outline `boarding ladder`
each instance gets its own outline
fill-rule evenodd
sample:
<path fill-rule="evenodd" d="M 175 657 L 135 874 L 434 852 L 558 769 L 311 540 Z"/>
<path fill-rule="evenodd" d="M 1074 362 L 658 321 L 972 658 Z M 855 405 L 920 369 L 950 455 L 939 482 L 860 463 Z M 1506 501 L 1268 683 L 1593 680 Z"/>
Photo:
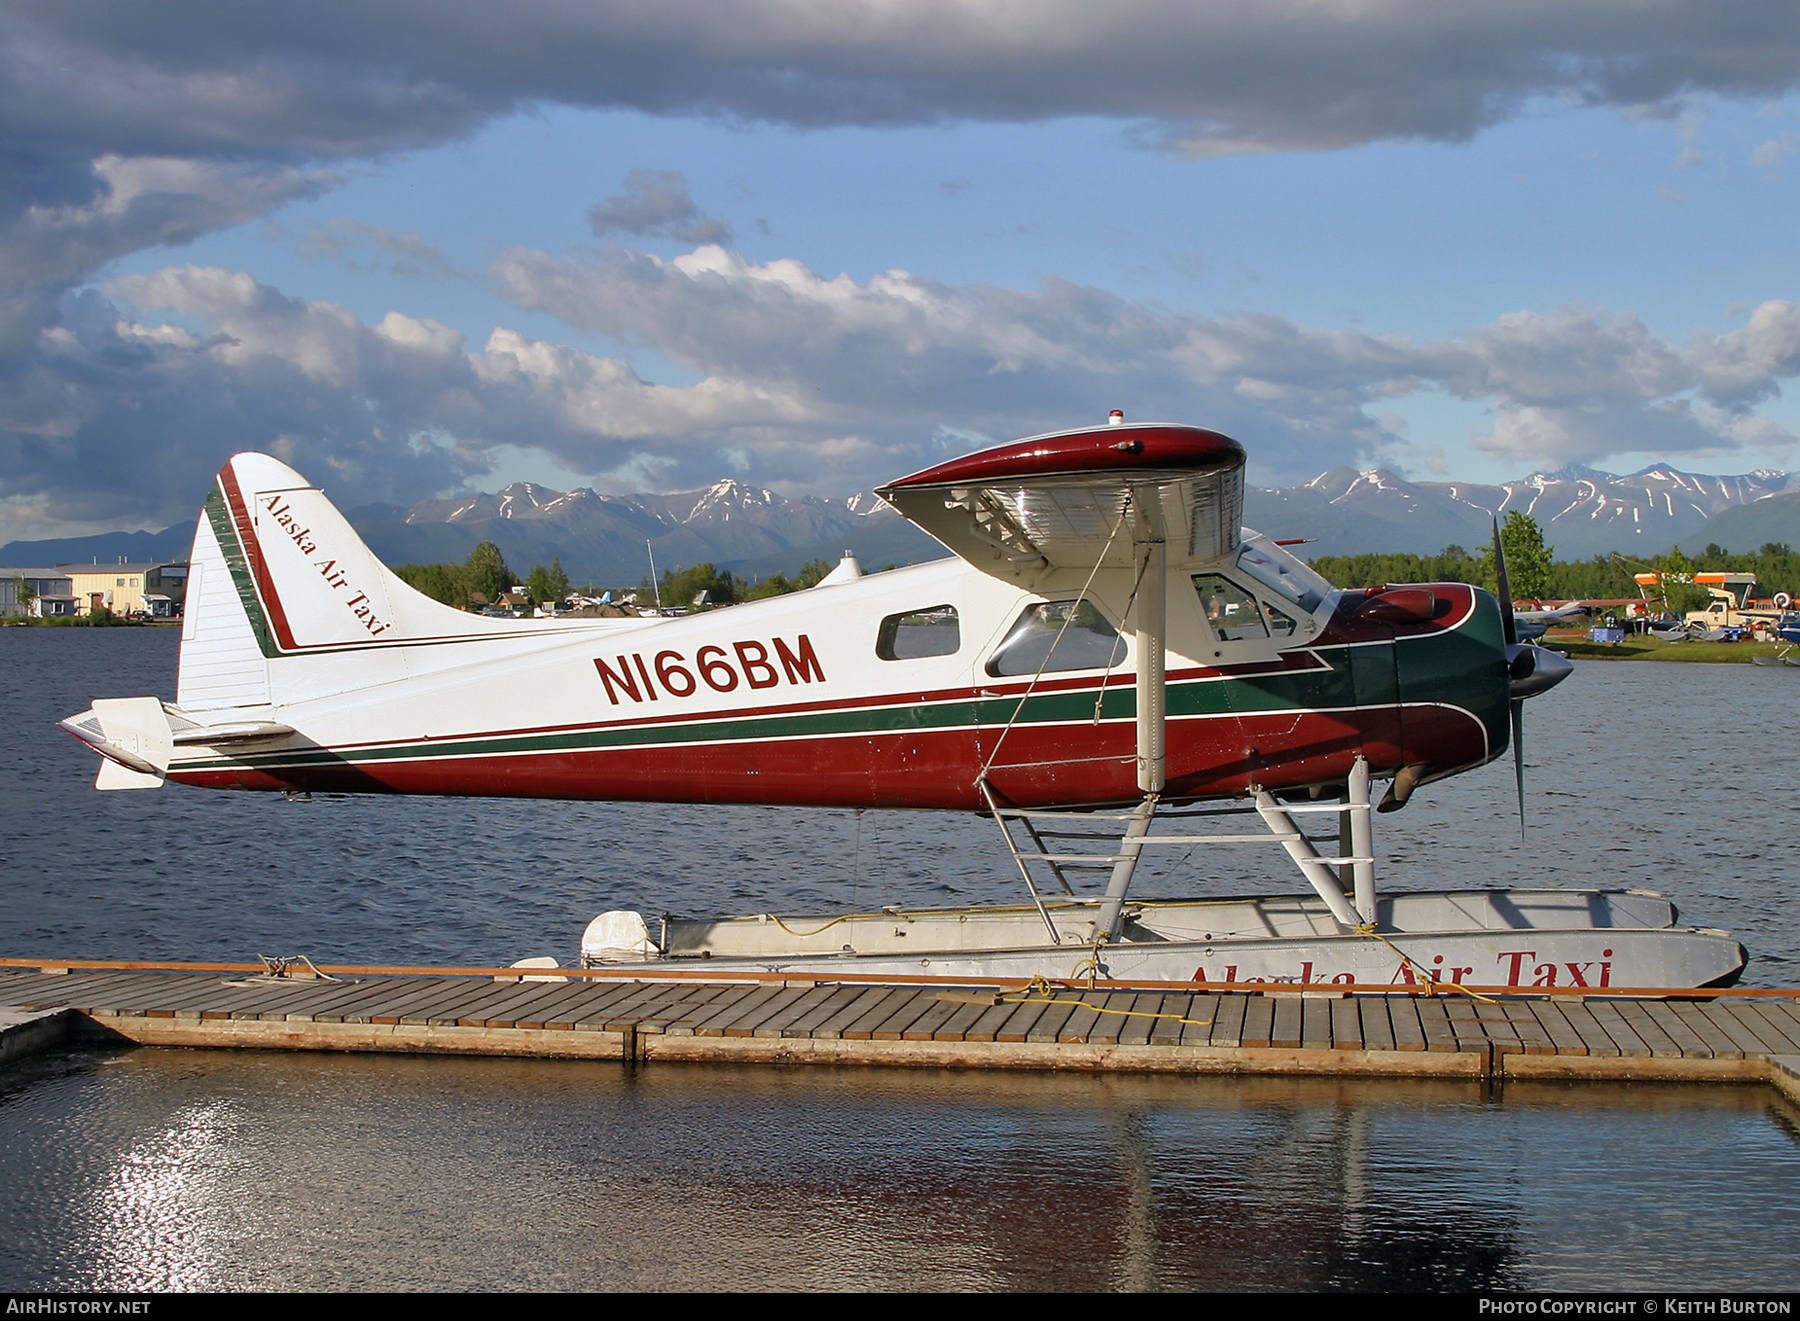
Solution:
<path fill-rule="evenodd" d="M 1117 941 L 1125 919 L 1124 903 L 1143 851 L 1149 847 L 1279 843 L 1345 931 L 1367 928 L 1376 921 L 1369 766 L 1358 756 L 1339 801 L 1283 802 L 1264 789 L 1251 789 L 1248 805 L 1170 808 L 1162 804 L 1159 792 L 1147 792 L 1130 811 L 1088 811 L 1016 808 L 1000 804 L 984 776 L 978 785 L 1053 944 L 1068 943 L 1068 934 L 1057 927 L 1052 910 L 1091 907 L 1095 900 L 1081 896 L 1074 881 L 1085 873 L 1108 875 L 1090 935 L 1079 943 Z M 1246 816 L 1258 818 L 1264 830 L 1250 833 L 1189 832 L 1151 833 L 1154 824 L 1208 822 Z M 1334 816 L 1333 833 L 1310 834 L 1296 817 Z M 1337 857 L 1329 857 L 1318 849 L 1319 843 L 1336 844 Z"/>

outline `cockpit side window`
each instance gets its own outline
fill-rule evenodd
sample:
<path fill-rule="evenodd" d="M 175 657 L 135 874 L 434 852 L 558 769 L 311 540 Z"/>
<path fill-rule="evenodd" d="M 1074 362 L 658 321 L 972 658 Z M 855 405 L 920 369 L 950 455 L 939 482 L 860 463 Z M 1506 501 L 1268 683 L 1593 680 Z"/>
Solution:
<path fill-rule="evenodd" d="M 1109 621 L 1090 602 L 1070 600 L 1028 605 L 985 666 L 989 676 L 1001 677 L 1113 667 L 1125 657 L 1126 644 Z"/>
<path fill-rule="evenodd" d="M 1261 604 L 1246 589 L 1220 574 L 1193 574 L 1193 581 L 1206 619 L 1216 639 L 1223 641 L 1269 638 L 1270 633 Z"/>
<path fill-rule="evenodd" d="M 888 616 L 882 621 L 878 634 L 876 651 L 879 658 L 887 661 L 920 659 L 955 654 L 960 648 L 960 625 L 955 606 L 945 604 L 907 613 Z"/>

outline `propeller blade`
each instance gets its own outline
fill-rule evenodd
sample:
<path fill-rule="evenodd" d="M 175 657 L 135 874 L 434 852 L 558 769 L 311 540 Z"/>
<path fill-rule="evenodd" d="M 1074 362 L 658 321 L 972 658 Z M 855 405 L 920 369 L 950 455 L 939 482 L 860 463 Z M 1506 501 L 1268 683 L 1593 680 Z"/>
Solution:
<path fill-rule="evenodd" d="M 1497 512 L 1493 519 L 1493 552 L 1495 564 L 1497 594 L 1501 611 L 1504 637 L 1510 659 L 1518 644 L 1517 627 Z M 1519 816 L 1522 842 L 1527 839 L 1524 799 L 1523 724 L 1523 701 L 1515 698 L 1511 703 L 1511 735 Z"/>
<path fill-rule="evenodd" d="M 1497 512 L 1493 520 L 1493 551 L 1496 575 L 1496 585 L 1502 617 L 1504 641 L 1509 648 L 1518 643 L 1517 623 L 1514 617 L 1512 597 Z"/>
<path fill-rule="evenodd" d="M 1517 698 L 1511 702 L 1511 732 L 1519 817 L 1522 841 L 1527 840 L 1524 789 L 1523 732 L 1523 700 Z"/>

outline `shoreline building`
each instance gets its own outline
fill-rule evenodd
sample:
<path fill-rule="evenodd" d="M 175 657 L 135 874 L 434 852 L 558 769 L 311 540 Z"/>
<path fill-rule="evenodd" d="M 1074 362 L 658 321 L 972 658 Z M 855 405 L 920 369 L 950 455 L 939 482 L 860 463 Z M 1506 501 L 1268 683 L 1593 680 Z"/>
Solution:
<path fill-rule="evenodd" d="M 70 579 L 79 614 L 103 607 L 117 614 L 141 614 L 155 618 L 178 618 L 184 600 L 188 567 L 187 563 L 123 562 L 112 564 L 58 565 L 56 572 Z"/>
<path fill-rule="evenodd" d="M 0 616 L 56 617 L 76 614 L 79 604 L 69 575 L 55 567 L 0 567 Z"/>

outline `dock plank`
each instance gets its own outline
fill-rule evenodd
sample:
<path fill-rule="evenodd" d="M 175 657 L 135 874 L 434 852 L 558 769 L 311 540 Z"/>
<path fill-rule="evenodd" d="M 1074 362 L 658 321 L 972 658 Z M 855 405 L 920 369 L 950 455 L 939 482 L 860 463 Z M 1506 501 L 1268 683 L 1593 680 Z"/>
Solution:
<path fill-rule="evenodd" d="M 1653 1050 L 1620 1011 L 1619 1006 L 1609 1001 L 1589 1001 L 1586 1006 L 1599 1026 L 1611 1038 L 1621 1057 L 1630 1058 L 1650 1058 Z"/>
<path fill-rule="evenodd" d="M 1800 1030 L 1800 1002 L 1770 998 L 1762 1001 L 1762 1006 L 1780 1021 L 1787 1023 L 1791 1022 L 1792 1027 L 1786 1029 L 1789 1035 L 1793 1036 L 1795 1030 Z"/>
<path fill-rule="evenodd" d="M 111 997 L 121 991 L 134 995 L 145 974 L 134 972 L 93 973 L 75 972 L 61 975 L 24 974 L 17 984 L 6 987 L 8 1001 L 17 997 L 20 1003 L 48 1007 L 73 1007 L 83 1011 L 108 1006 Z"/>
<path fill-rule="evenodd" d="M 715 1036 L 751 1036 L 756 1024 L 779 1010 L 788 998 L 797 994 L 788 987 L 759 987 L 757 992 L 737 1002 L 732 1012 L 713 1020 L 702 1035 Z"/>
<path fill-rule="evenodd" d="M 745 1000 L 758 993 L 762 988 L 746 984 L 727 987 L 727 993 L 717 998 L 706 1008 L 690 1012 L 686 1017 L 694 1036 L 723 1035 L 713 1029 L 724 1019 L 735 1015 L 738 1006 Z"/>
<path fill-rule="evenodd" d="M 573 1020 L 596 1005 L 601 996 L 617 990 L 611 984 L 586 981 L 573 981 L 567 984 L 548 987 L 549 993 L 515 1012 L 514 1026 L 521 1029 L 573 1031 Z"/>
<path fill-rule="evenodd" d="M 1415 998 L 1415 1004 L 1428 1051 L 1440 1053 L 1453 1053 L 1461 1048 L 1457 1038 L 1457 1029 L 1450 1019 L 1449 1006 L 1445 1000 L 1434 996 Z"/>
<path fill-rule="evenodd" d="M 368 980 L 341 982 L 331 989 L 295 1002 L 289 1010 L 289 1017 L 302 1013 L 307 1021 L 337 1021 L 338 1012 L 347 1005 L 363 1002 L 374 988 Z M 209 1009 L 203 1017 L 209 1018 L 236 1018 L 247 1014 L 249 1001 L 242 1004 L 222 1002 L 214 1009 Z"/>
<path fill-rule="evenodd" d="M 688 1014 L 687 988 L 667 983 L 648 982 L 641 985 L 642 989 L 619 1000 L 610 1000 L 593 1011 L 577 1019 L 577 1027 L 608 1032 L 621 1032 L 649 1025 L 652 1019 L 658 1025 Z"/>
<path fill-rule="evenodd" d="M 1653 1058 L 1680 1058 L 1685 1054 L 1678 1043 L 1657 1021 L 1644 1004 L 1634 1001 L 1619 1001 L 1614 1004 L 1615 1009 L 1643 1042 Z"/>
<path fill-rule="evenodd" d="M 1735 1009 L 1748 1023 L 1757 1036 L 1770 1045 L 1775 1054 L 1800 1054 L 1800 1024 L 1774 1011 L 1774 1006 L 1766 1002 L 1739 1002 Z"/>
<path fill-rule="evenodd" d="M 1569 1021 L 1558 1001 L 1547 999 L 1528 1002 L 1534 1015 L 1552 1044 L 1553 1053 L 1586 1056 L 1589 1052 L 1586 1041 Z"/>
<path fill-rule="evenodd" d="M 400 1024 L 410 1026 L 454 1026 L 463 1010 L 481 1003 L 492 994 L 492 983 L 469 979 L 454 987 L 441 999 L 415 1007 L 399 1019 Z"/>
<path fill-rule="evenodd" d="M 1060 1042 L 1085 1044 L 1091 1040 L 1092 1034 L 1100 1026 L 1103 1016 L 1100 1012 L 1100 1007 L 1105 1005 L 1109 998 L 1105 993 L 1093 992 L 1084 992 L 1072 997 L 1079 999 L 1086 1007 L 1073 1010 L 1069 1018 L 1059 1030 L 1057 1038 Z"/>
<path fill-rule="evenodd" d="M 1217 1025 L 1220 1012 L 1231 997 L 1218 993 L 1204 993 L 1190 997 L 1180 1016 L 1188 1021 L 1172 1024 L 1179 1029 L 1178 1045 L 1213 1045 L 1212 1035 Z"/>
<path fill-rule="evenodd" d="M 1701 1013 L 1721 1030 L 1746 1057 L 1779 1053 L 1779 1047 L 1773 1047 L 1754 1031 L 1754 1025 L 1743 1015 L 1736 1011 L 1736 1007 L 1716 1003 L 1697 1005 Z"/>
<path fill-rule="evenodd" d="M 962 1041 L 967 1039 L 967 1033 L 986 1015 L 992 1012 L 997 1006 L 972 1003 L 958 1003 L 950 1017 L 934 1029 L 930 1039 L 937 1041 Z"/>
<path fill-rule="evenodd" d="M 1685 1058 L 1710 1059 L 1713 1053 L 1706 1043 L 1676 1011 L 1674 1004 L 1666 1001 L 1646 1001 L 1638 1003 L 1649 1022 L 1670 1038 Z"/>
<path fill-rule="evenodd" d="M 1222 1047 L 1240 1047 L 1244 1042 L 1244 1026 L 1253 997 L 1246 993 L 1220 993 L 1210 1029 L 1201 1029 L 1185 1025 L 1180 1044 L 1205 1043 Z M 1189 1018 L 1205 1016 L 1189 1014 Z"/>
<path fill-rule="evenodd" d="M 926 1015 L 941 1007 L 933 992 L 914 989 L 907 998 L 897 1002 L 888 1018 L 878 1025 L 871 1034 L 871 1040 L 882 1041 L 903 1040 L 906 1029 Z"/>
<path fill-rule="evenodd" d="M 549 983 L 530 983 L 512 986 L 509 994 L 502 994 L 503 988 L 497 986 L 493 997 L 469 1008 L 456 1020 L 460 1026 L 513 1027 L 521 1017 L 533 1017 L 541 1007 L 565 990 L 565 984 Z"/>
<path fill-rule="evenodd" d="M 996 1032 L 996 1041 L 1004 1043 L 1022 1043 L 1028 1040 L 1029 1033 L 1050 1006 L 1040 997 L 1028 997 L 1009 1001 L 1015 1008 Z"/>
<path fill-rule="evenodd" d="M 1036 1043 L 1054 1042 L 1058 1040 L 1063 1027 L 1075 1012 L 1075 1006 L 1067 1002 L 1072 993 L 1060 993 L 1053 997 L 1057 1002 L 1045 1006 L 1045 1012 L 1036 1022 L 1026 1036 L 1026 1041 Z"/>
<path fill-rule="evenodd" d="M 758 1023 L 753 1030 L 754 1036 L 781 1037 L 786 1036 L 786 1031 L 795 1021 L 821 1006 L 841 989 L 835 986 L 816 986 L 807 990 L 799 991 L 794 999 L 777 1012 Z"/>
<path fill-rule="evenodd" d="M 1527 1003 L 1509 1000 L 1502 1003 L 1501 1007 L 1518 1043 L 1518 1048 L 1522 1053 L 1536 1055 L 1555 1054 L 1555 1046 L 1543 1025 Z"/>
<path fill-rule="evenodd" d="M 1581 1039 L 1591 1057 L 1618 1057 L 1621 1052 L 1611 1036 L 1607 1034 L 1594 1017 L 1589 1005 L 1572 999 L 1559 1002 L 1564 1018 Z"/>
<path fill-rule="evenodd" d="M 985 1009 L 964 1032 L 963 1039 L 974 1042 L 993 1042 L 1001 1039 L 998 1035 L 1004 1025 L 1015 1013 L 1017 1006 L 1001 998 L 993 1007 Z"/>
<path fill-rule="evenodd" d="M 1132 1016 L 1121 1020 L 1117 1041 L 1122 1045 L 1148 1045 L 1153 1031 L 1162 1020 L 1147 1015 L 1162 1014 L 1165 1001 L 1174 998 L 1165 994 L 1144 992 L 1135 996 L 1131 1007 Z"/>
<path fill-rule="evenodd" d="M 916 995 L 916 991 L 909 987 L 889 989 L 870 1005 L 840 1033 L 841 1037 L 848 1040 L 871 1040 L 873 1032 L 892 1017 L 898 1008 Z"/>
<path fill-rule="evenodd" d="M 1246 996 L 1245 1012 L 1238 1042 L 1243 1048 L 1269 1048 L 1272 1043 L 1275 1013 L 1275 1005 L 1272 997 L 1259 993 Z"/>
<path fill-rule="evenodd" d="M 812 1035 L 819 1039 L 838 1039 L 844 1030 L 886 993 L 886 988 L 876 987 L 844 988 L 855 992 L 845 1002 L 812 1028 Z"/>
<path fill-rule="evenodd" d="M 397 1024 L 401 1015 L 420 1005 L 428 1005 L 442 998 L 452 988 L 469 986 L 469 982 L 461 982 L 451 979 L 407 979 L 391 988 L 371 987 L 371 994 L 366 1000 L 358 1002 L 354 1013 L 345 1013 L 344 1022 Z"/>
<path fill-rule="evenodd" d="M 1304 997 L 1301 1001 L 1301 1043 L 1303 1048 L 1323 1050 L 1328 1050 L 1333 1048 L 1332 1009 L 1337 1000 Z"/>
<path fill-rule="evenodd" d="M 1671 1001 L 1668 1006 L 1672 1012 L 1701 1042 L 1711 1058 L 1730 1059 L 1742 1058 L 1742 1050 L 1704 1014 L 1700 1011 L 1699 1007 L 1688 1001 Z"/>
<path fill-rule="evenodd" d="M 1272 994 L 1266 997 L 1273 1002 L 1273 1011 L 1269 1031 L 1269 1044 L 1276 1048 L 1299 1049 L 1303 1043 L 1303 1014 L 1305 1002 L 1296 995 Z"/>
<path fill-rule="evenodd" d="M 813 1036 L 817 1030 L 865 994 L 865 988 L 857 986 L 838 986 L 829 989 L 830 993 L 821 1001 L 782 1027 L 783 1038 L 808 1038 Z"/>
<path fill-rule="evenodd" d="M 348 989 L 345 994 L 313 1007 L 314 1022 L 342 1022 L 353 1021 L 359 1007 L 385 1003 L 393 994 L 392 983 L 378 980 L 359 983 Z M 255 1017 L 255 1012 L 235 1011 L 230 1012 L 229 1017 Z"/>
<path fill-rule="evenodd" d="M 962 1012 L 975 1007 L 962 1003 L 938 999 L 935 994 L 928 994 L 924 1011 L 910 1024 L 901 1030 L 899 1039 L 910 1041 L 927 1041 L 935 1039 L 938 1032 Z"/>
<path fill-rule="evenodd" d="M 1420 997 L 1409 995 L 1388 998 L 1387 1008 L 1394 1041 L 1394 1049 L 1405 1052 L 1422 1052 L 1428 1050 L 1428 1040 L 1424 1023 L 1420 1011 Z"/>
<path fill-rule="evenodd" d="M 1362 1018 L 1359 1005 L 1356 999 L 1348 996 L 1328 1002 L 1330 1042 L 1331 1048 L 1342 1050 L 1361 1050 L 1364 1045 Z"/>
<path fill-rule="evenodd" d="M 1399 1049 L 1390 1017 L 1389 996 L 1358 995 L 1350 1001 L 1356 1008 L 1360 1034 L 1364 1049 L 1378 1051 L 1391 1051 Z"/>

